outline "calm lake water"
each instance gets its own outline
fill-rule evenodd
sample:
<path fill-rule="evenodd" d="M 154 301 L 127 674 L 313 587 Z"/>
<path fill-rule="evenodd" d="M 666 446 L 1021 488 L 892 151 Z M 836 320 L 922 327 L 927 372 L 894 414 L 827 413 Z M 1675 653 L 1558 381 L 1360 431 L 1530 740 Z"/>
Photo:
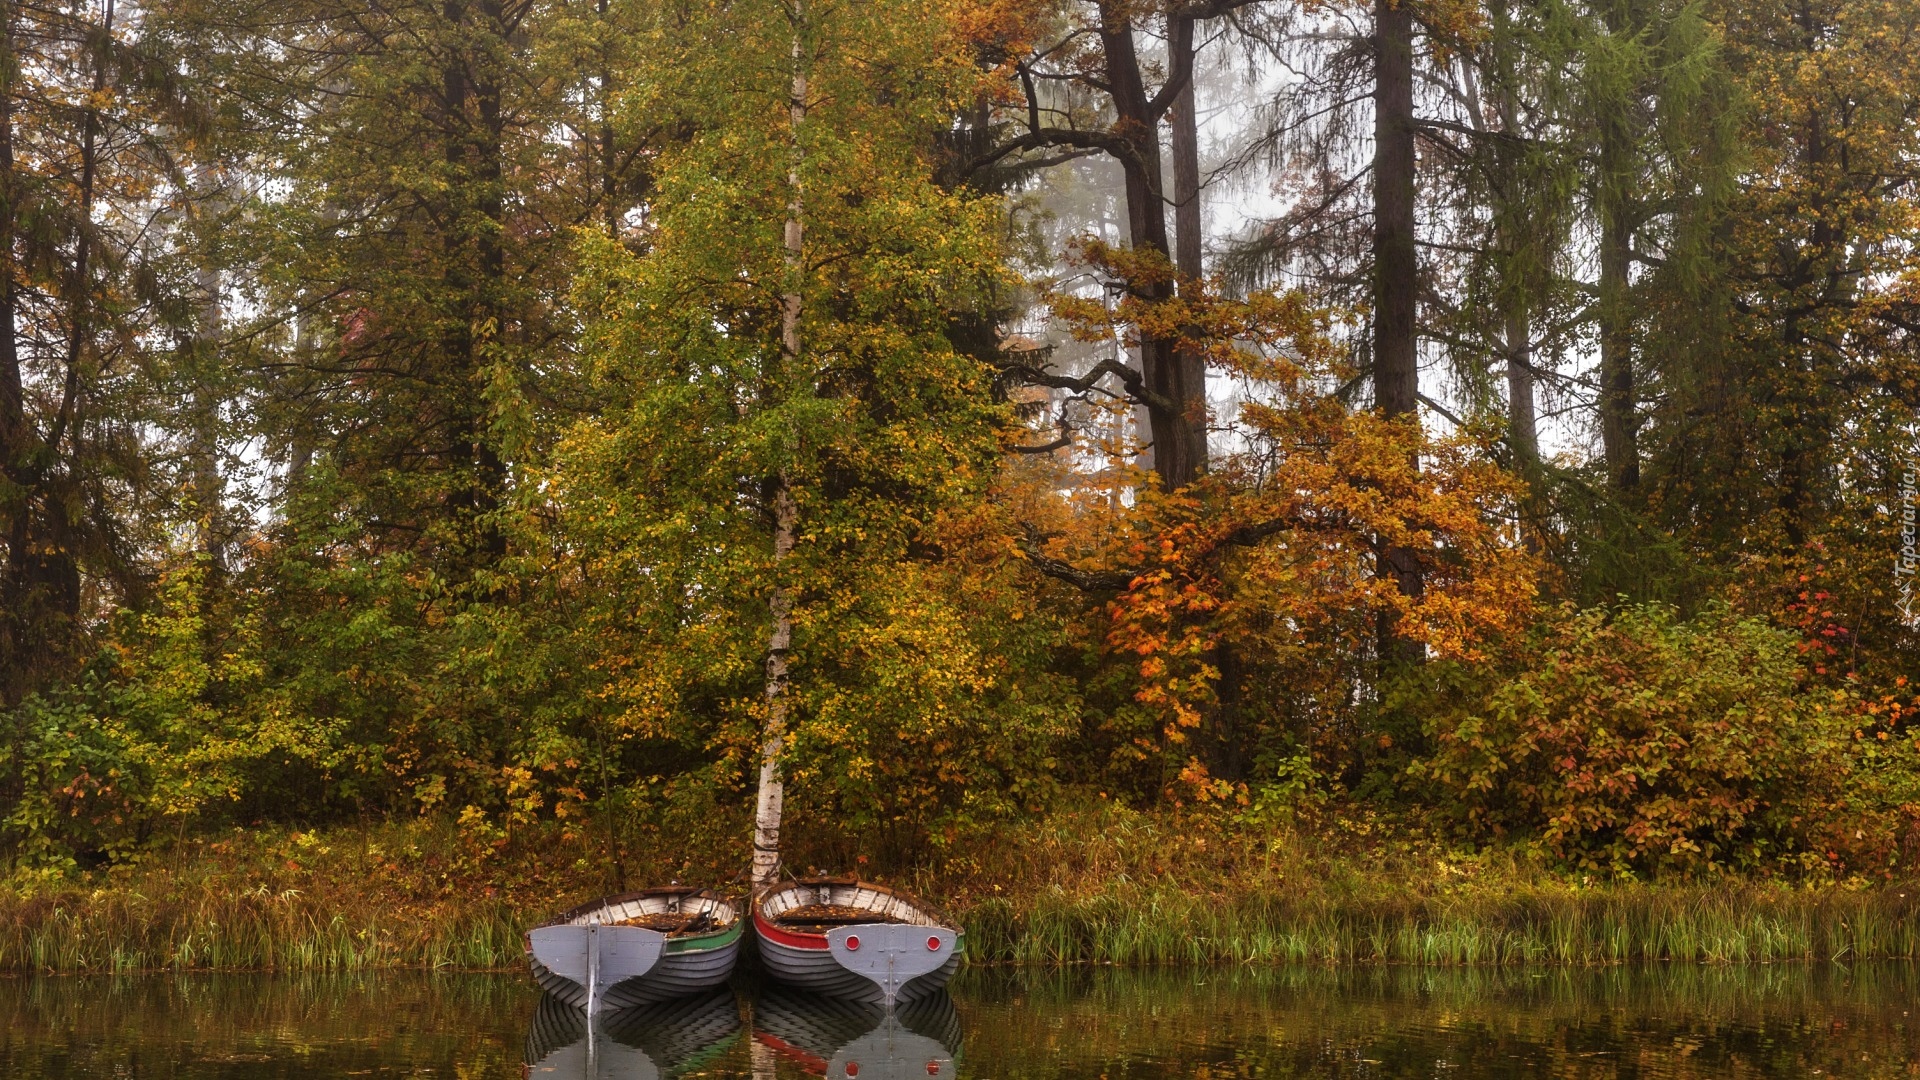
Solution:
<path fill-rule="evenodd" d="M 228 975 L 0 979 L 0 1077 L 226 1078 L 381 1076 L 595 1078 L 712 1077 L 994 1078 L 1309 1077 L 1920 1077 L 1920 967 L 1776 965 L 1744 968 L 1673 967 L 1584 971 L 1359 969 L 1167 972 L 974 970 L 961 973 L 951 995 L 893 1019 L 753 989 L 612 1021 L 588 1037 L 576 1015 L 552 1008 L 518 975 L 381 975 L 337 980 Z"/>

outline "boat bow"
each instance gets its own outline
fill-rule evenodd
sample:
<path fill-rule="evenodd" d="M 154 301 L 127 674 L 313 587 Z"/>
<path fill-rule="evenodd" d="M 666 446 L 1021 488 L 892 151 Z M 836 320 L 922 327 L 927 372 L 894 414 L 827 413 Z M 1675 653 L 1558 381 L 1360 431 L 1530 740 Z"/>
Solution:
<path fill-rule="evenodd" d="M 957 933 L 949 928 L 907 924 L 873 923 L 837 927 L 826 932 L 829 952 L 842 967 L 871 980 L 880 988 L 886 1008 L 891 1009 L 901 988 L 910 980 L 936 971 L 954 955 Z"/>
<path fill-rule="evenodd" d="M 604 1011 L 606 989 L 623 981 L 644 976 L 658 964 L 667 944 L 666 934 L 639 927 L 593 924 L 577 925 L 565 924 L 541 927 L 528 933 L 528 945 L 533 958 L 555 973 L 587 988 L 586 1011 L 591 1015 Z"/>

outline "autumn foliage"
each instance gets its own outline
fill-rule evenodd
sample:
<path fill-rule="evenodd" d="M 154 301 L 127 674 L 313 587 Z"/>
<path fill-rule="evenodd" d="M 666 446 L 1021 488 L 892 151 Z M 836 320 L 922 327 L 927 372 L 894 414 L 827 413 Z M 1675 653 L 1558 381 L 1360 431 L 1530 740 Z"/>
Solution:
<path fill-rule="evenodd" d="M 104 23 L 21 8 L 5 28 L 0 297 L 15 343 L 0 378 L 0 855 L 22 879 L 76 878 L 224 828 L 428 817 L 480 862 L 518 835 L 553 835 L 616 860 L 628 835 L 701 849 L 648 866 L 741 865 L 762 754 L 784 773 L 788 836 L 810 859 L 927 869 L 1002 827 L 1101 806 L 1202 818 L 1257 849 L 1271 831 L 1362 818 L 1572 875 L 1885 879 L 1920 861 L 1919 628 L 1901 614 L 1897 565 L 1920 416 L 1920 7 L 1891 0 L 1394 5 L 1194 0 L 705 0 L 490 3 L 190 0 Z M 1418 95 L 1418 263 L 1392 395 L 1383 394 L 1368 183 L 1377 16 L 1417 36 Z M 1252 125 L 1202 152 L 1192 61 L 1225 40 L 1254 67 Z M 1271 221 L 1217 198 L 1233 171 L 1287 207 Z M 1069 189 L 1101 206 L 1063 225 Z"/>
<path fill-rule="evenodd" d="M 1910 770 L 1920 746 L 1897 708 L 1890 712 L 1814 682 L 1791 633 L 1716 605 L 1687 620 L 1656 605 L 1553 613 L 1491 678 L 1484 672 L 1447 687 L 1425 724 L 1433 749 L 1409 769 L 1471 833 L 1489 837 L 1517 836 L 1572 864 L 1600 871 L 1696 870 L 1713 866 L 1779 872 L 1788 868 L 1873 867 L 1894 862 L 1915 808 L 1884 787 L 1887 758 L 1905 759 L 1899 771 Z"/>

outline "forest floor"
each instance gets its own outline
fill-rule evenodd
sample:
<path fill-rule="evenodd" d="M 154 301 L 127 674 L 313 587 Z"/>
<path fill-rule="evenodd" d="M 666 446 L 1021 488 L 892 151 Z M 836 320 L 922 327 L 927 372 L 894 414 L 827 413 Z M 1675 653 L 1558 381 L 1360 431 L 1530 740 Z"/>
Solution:
<path fill-rule="evenodd" d="M 937 863 L 890 874 L 853 855 L 849 869 L 902 886 L 946 907 L 966 928 L 975 961 L 1116 964 L 1236 963 L 1593 964 L 1645 961 L 1734 962 L 1920 956 L 1920 881 L 1795 883 L 1729 878 L 1647 883 L 1549 871 L 1516 852 L 1465 854 L 1436 844 L 1405 823 L 1327 813 L 1312 825 L 1193 813 L 1144 813 L 1100 805 L 942 843 Z M 611 854 L 603 832 L 549 824 L 510 835 L 426 819 L 310 832 L 262 828 L 191 840 L 80 877 L 0 885 L 0 969 L 54 971 L 226 968 L 346 970 L 388 966 L 495 968 L 521 964 L 521 932 L 561 909 L 604 893 L 680 875 L 689 883 L 739 888 L 690 861 L 639 857 L 665 845 L 632 843 Z"/>

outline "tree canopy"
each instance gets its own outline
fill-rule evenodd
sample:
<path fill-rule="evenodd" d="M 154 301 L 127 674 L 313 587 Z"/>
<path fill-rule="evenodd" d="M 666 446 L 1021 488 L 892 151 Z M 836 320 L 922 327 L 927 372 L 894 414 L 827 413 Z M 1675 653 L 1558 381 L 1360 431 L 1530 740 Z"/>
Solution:
<path fill-rule="evenodd" d="M 940 851 L 974 825 L 1090 798 L 1229 808 L 1314 796 L 1410 814 L 1471 844 L 1519 843 L 1554 864 L 1626 872 L 1890 873 L 1920 858 L 1920 636 L 1912 600 L 1920 409 L 1920 7 L 1894 0 L 596 0 L 0 1 L 0 846 L 16 873 L 75 874 L 226 823 L 449 814 L 477 828 L 586 819 L 660 828 L 777 869 L 784 832 L 828 853 Z"/>

